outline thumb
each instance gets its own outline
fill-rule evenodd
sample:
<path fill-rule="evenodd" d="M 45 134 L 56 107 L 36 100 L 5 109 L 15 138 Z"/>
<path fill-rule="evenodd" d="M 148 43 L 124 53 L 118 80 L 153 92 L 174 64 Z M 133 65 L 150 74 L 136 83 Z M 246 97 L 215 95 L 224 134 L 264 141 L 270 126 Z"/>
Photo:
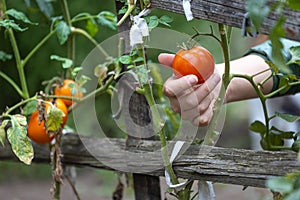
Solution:
<path fill-rule="evenodd" d="M 175 56 L 176 55 L 172 54 L 163 53 L 158 56 L 158 61 L 163 65 L 165 65 L 171 67 Z"/>

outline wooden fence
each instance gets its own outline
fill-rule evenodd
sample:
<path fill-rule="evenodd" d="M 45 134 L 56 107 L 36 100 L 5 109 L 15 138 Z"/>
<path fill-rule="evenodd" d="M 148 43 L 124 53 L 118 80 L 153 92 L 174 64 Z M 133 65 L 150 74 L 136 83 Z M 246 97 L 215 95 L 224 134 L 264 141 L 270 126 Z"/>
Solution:
<path fill-rule="evenodd" d="M 268 177 L 275 176 L 279 176 L 299 169 L 299 164 L 297 161 L 297 154 L 293 152 L 281 152 L 259 151 L 227 148 L 213 147 L 209 153 L 205 156 L 197 154 L 199 145 L 191 145 L 189 149 L 178 159 L 173 163 L 173 167 L 178 177 L 199 180 L 203 179 L 217 182 L 259 187 L 264 187 L 265 181 Z M 224 24 L 235 27 L 241 27 L 243 17 L 245 13 L 245 0 L 192 0 L 191 4 L 194 17 L 215 22 Z M 68 134 L 63 137 L 62 144 L 62 152 L 63 154 L 62 163 L 66 165 L 86 166 L 91 167 L 108 169 L 108 166 L 103 165 L 100 161 L 105 154 L 100 153 L 95 156 L 90 154 L 86 149 L 92 148 L 99 148 L 104 149 L 111 153 L 109 147 L 106 142 L 100 139 L 81 137 L 75 134 Z M 160 199 L 160 191 L 158 187 L 158 176 L 164 176 L 164 168 L 146 173 L 142 175 L 138 174 L 134 175 L 135 188 L 137 192 L 135 194 L 136 199 Z M 286 10 L 287 20 L 285 27 L 288 31 L 286 37 L 291 39 L 300 40 L 300 13 L 288 10 Z M 144 117 L 149 115 L 145 114 L 147 105 L 143 96 L 135 94 L 131 105 L 136 111 L 134 115 L 129 115 L 139 123 L 149 120 Z M 183 13 L 182 0 L 151 0 L 151 7 L 166 10 L 177 13 Z M 50 162 L 48 146 L 34 145 L 35 155 L 34 162 Z M 131 150 L 137 152 L 147 152 L 152 151 L 154 147 L 158 147 L 160 143 L 156 141 L 142 141 L 141 145 L 137 147 L 127 147 L 127 150 Z M 4 147 L 0 146 L 0 160 L 17 160 L 10 148 L 8 144 Z M 262 29 L 262 33 L 268 33 L 275 21 L 277 15 L 273 14 L 265 20 Z M 114 139 L 114 141 L 125 148 L 125 141 L 122 139 Z M 129 165 L 140 167 L 141 160 L 137 159 Z M 129 30 L 128 23 L 124 23 L 118 30 Z M 125 164 L 129 161 L 120 155 L 119 164 Z M 132 130 L 129 126 L 128 132 L 135 132 L 139 130 Z M 119 2 L 116 3 L 117 9 L 121 6 Z M 81 140 L 84 140 L 84 146 Z M 155 166 L 155 159 L 153 165 Z"/>
<path fill-rule="evenodd" d="M 299 169 L 300 165 L 297 161 L 297 154 L 289 151 L 280 152 L 266 151 L 259 151 L 227 148 L 213 147 L 209 153 L 205 155 L 199 154 L 200 145 L 191 145 L 184 154 L 174 161 L 173 167 L 178 177 L 196 180 L 202 179 L 217 182 L 258 187 L 264 187 L 265 180 L 269 177 L 282 175 Z M 120 158 L 116 161 L 121 164 L 119 166 L 128 164 L 128 158 L 121 154 L 114 154 L 110 148 L 111 145 L 106 140 L 84 137 L 80 137 L 76 134 L 68 134 L 63 137 L 62 144 L 62 163 L 66 165 L 71 165 L 108 169 L 115 170 L 103 165 L 100 161 L 107 159 L 107 155 L 117 156 Z M 128 152 L 132 151 L 137 154 L 155 151 L 161 146 L 159 141 L 143 141 L 138 147 L 134 146 L 126 146 L 125 139 L 111 139 L 111 141 Z M 34 145 L 35 157 L 33 162 L 46 163 L 50 163 L 50 157 L 48 145 Z M 151 169 L 152 168 L 157 170 L 144 173 L 152 176 L 164 176 L 164 170 L 161 166 L 161 157 L 153 157 Z M 13 160 L 18 161 L 12 152 L 8 144 L 0 148 L 0 160 Z M 131 160 L 130 166 L 139 168 L 144 161 L 137 157 Z M 86 149 L 93 149 L 93 154 L 98 151 L 102 152 L 94 156 Z"/>

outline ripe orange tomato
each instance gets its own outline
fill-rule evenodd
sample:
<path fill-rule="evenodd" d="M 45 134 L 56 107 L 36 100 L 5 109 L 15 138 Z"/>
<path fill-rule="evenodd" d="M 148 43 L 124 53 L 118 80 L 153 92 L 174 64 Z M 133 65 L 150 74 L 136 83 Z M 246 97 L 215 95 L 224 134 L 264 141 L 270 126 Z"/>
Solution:
<path fill-rule="evenodd" d="M 173 71 L 176 77 L 179 78 L 183 76 L 193 74 L 197 76 L 198 78 L 198 82 L 199 84 L 203 83 L 213 74 L 215 65 L 213 56 L 212 55 L 208 50 L 202 47 L 198 46 L 194 46 L 193 48 L 186 50 L 182 49 L 177 52 L 173 61 L 172 66 Z"/>
<path fill-rule="evenodd" d="M 48 143 L 51 142 L 54 137 L 55 136 L 51 136 L 51 138 L 47 133 L 46 129 L 44 125 L 44 121 L 43 119 L 39 125 L 38 120 L 38 112 L 37 110 L 33 112 L 29 120 L 28 124 L 27 133 L 29 138 L 37 143 L 42 144 Z M 54 105 L 61 110 L 62 110 L 65 115 L 62 119 L 62 121 L 63 121 L 61 126 L 63 127 L 67 121 L 68 117 L 68 112 L 67 108 L 64 103 L 61 99 L 57 99 L 55 100 L 54 101 Z M 49 101 L 46 104 L 46 109 L 47 111 L 50 105 L 48 104 L 53 102 Z"/>
<path fill-rule="evenodd" d="M 58 96 L 66 96 L 70 97 L 81 98 L 83 97 L 83 93 L 79 91 L 79 87 L 77 83 L 74 81 L 70 79 L 67 79 L 63 81 L 63 85 L 59 86 L 56 86 L 54 90 L 54 94 Z M 68 107 L 73 104 L 72 100 L 66 99 L 62 99 L 66 106 Z M 76 91 L 75 92 L 75 94 L 73 93 L 72 95 L 72 90 Z M 72 86 L 73 84 L 74 86 L 74 87 Z"/>

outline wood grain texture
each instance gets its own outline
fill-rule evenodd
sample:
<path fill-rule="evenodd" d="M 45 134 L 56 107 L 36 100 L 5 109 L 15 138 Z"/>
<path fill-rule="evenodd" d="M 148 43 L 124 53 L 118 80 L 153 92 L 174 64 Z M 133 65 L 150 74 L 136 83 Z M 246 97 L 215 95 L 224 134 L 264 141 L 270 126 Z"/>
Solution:
<path fill-rule="evenodd" d="M 178 177 L 198 180 L 202 179 L 216 182 L 259 187 L 264 187 L 265 181 L 268 177 L 279 176 L 299 169 L 299 164 L 297 161 L 297 154 L 289 151 L 280 152 L 260 151 L 214 147 L 205 155 L 199 153 L 200 145 L 191 145 L 186 152 L 182 155 L 173 163 L 173 167 Z M 141 173 L 154 176 L 164 176 L 164 170 L 162 164 L 162 158 L 158 156 L 151 157 L 151 164 L 145 164 L 145 158 L 138 156 L 131 158 L 125 157 L 126 153 L 121 154 L 111 150 L 111 145 L 113 144 L 125 149 L 125 147 L 127 152 L 133 152 L 139 155 L 144 155 L 148 152 L 153 152 L 160 148 L 160 143 L 156 141 L 144 141 L 137 147 L 126 147 L 125 140 L 121 139 L 111 139 L 109 143 L 107 140 L 83 137 L 79 137 L 75 134 L 68 134 L 63 136 L 62 145 L 62 151 L 63 155 L 62 162 L 66 165 L 86 166 L 90 167 L 110 169 L 115 170 L 110 167 L 103 164 L 105 161 L 109 160 L 117 166 L 126 166 L 148 169 Z M 50 163 L 48 146 L 34 145 L 35 155 L 34 162 Z M 7 143 L 4 147 L 0 146 L 0 160 L 17 160 Z M 93 155 L 87 150 L 88 149 L 93 149 Z M 150 169 L 156 169 L 151 171 Z"/>
<path fill-rule="evenodd" d="M 241 28 L 244 14 L 246 13 L 245 8 L 245 0 L 230 0 L 232 1 L 224 0 L 191 0 L 191 6 L 194 17 L 201 19 L 224 24 L 235 27 Z M 288 29 L 286 37 L 292 39 L 300 41 L 300 12 L 298 12 L 287 9 L 284 14 L 287 16 L 287 20 L 285 24 L 285 29 Z M 182 0 L 151 0 L 151 7 L 166 10 L 177 13 L 183 14 Z M 268 34 L 275 23 L 277 17 L 278 17 L 275 13 L 271 13 L 264 21 L 261 31 L 261 33 Z M 274 2 L 274 0 L 269 0 L 268 3 Z"/>

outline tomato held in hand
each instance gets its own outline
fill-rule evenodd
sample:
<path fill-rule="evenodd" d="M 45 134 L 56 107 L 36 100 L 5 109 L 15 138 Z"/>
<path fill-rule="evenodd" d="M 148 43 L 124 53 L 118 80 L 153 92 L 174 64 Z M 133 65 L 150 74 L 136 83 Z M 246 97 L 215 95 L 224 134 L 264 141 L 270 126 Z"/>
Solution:
<path fill-rule="evenodd" d="M 182 49 L 177 52 L 173 61 L 172 66 L 173 71 L 176 77 L 179 78 L 183 76 L 188 75 L 195 74 L 198 78 L 198 82 L 199 84 L 203 83 L 213 74 L 215 65 L 213 56 L 211 54 L 208 50 L 202 47 L 198 46 L 194 46 L 193 48 L 186 50 Z"/>
<path fill-rule="evenodd" d="M 83 93 L 79 91 L 79 87 L 77 83 L 74 81 L 70 79 L 65 79 L 67 80 L 64 80 L 62 85 L 58 86 L 56 86 L 54 90 L 54 94 L 58 96 L 65 96 L 70 97 L 81 98 L 83 97 Z M 66 106 L 68 107 L 72 105 L 72 100 L 66 99 L 62 99 Z"/>
<path fill-rule="evenodd" d="M 51 138 L 47 133 L 44 122 L 44 120 L 43 119 L 39 125 L 38 121 L 38 117 L 39 119 L 38 112 L 37 110 L 33 112 L 29 120 L 28 125 L 27 133 L 29 138 L 35 142 L 41 144 L 43 144 L 51 142 L 54 137 L 55 136 L 51 136 Z M 46 104 L 46 112 L 50 106 L 49 103 L 54 103 L 55 106 L 61 110 L 62 110 L 65 115 L 62 119 L 62 123 L 61 126 L 63 127 L 65 124 L 68 118 L 68 112 L 67 108 L 64 103 L 61 99 L 57 99 L 52 102 L 48 101 Z"/>

